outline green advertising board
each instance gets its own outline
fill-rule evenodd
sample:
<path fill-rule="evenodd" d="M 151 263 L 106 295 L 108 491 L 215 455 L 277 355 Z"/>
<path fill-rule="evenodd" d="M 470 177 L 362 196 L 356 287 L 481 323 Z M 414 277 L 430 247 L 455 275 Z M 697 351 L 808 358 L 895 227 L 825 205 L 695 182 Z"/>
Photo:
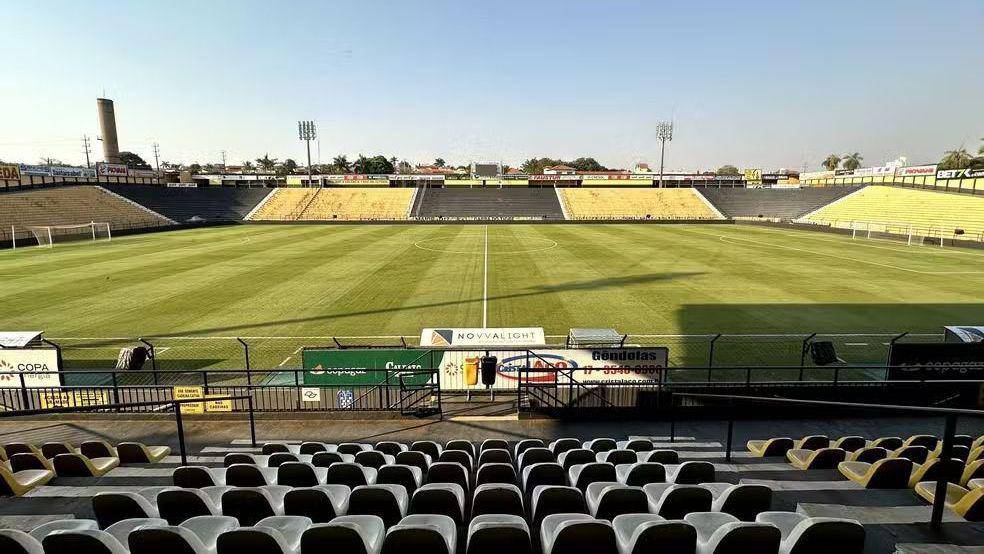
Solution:
<path fill-rule="evenodd" d="M 371 386 L 386 382 L 388 377 L 391 384 L 399 384 L 398 377 L 401 373 L 428 370 L 435 367 L 435 361 L 439 362 L 442 353 L 427 350 L 387 349 L 357 350 L 323 349 L 303 349 L 302 354 L 304 385 L 350 386 L 367 385 Z M 431 375 L 422 374 L 403 379 L 407 385 L 423 385 L 429 381 Z"/>

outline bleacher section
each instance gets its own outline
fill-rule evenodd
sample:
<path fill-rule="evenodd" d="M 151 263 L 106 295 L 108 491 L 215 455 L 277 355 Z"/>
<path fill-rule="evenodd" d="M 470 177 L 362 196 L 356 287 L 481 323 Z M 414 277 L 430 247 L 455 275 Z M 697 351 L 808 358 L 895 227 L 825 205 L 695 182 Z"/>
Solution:
<path fill-rule="evenodd" d="M 9 240 L 12 226 L 16 227 L 19 239 L 27 226 L 45 226 L 86 224 L 92 222 L 108 222 L 113 230 L 158 227 L 172 224 L 170 221 L 116 196 L 99 187 L 93 186 L 72 186 L 16 192 L 0 195 L 0 240 Z"/>
<path fill-rule="evenodd" d="M 505 187 L 465 188 L 423 188 L 419 190 L 416 202 L 412 212 L 415 217 L 424 219 L 437 218 L 496 219 L 530 218 L 563 220 L 564 216 L 555 191 L 551 188 Z"/>
<path fill-rule="evenodd" d="M 733 218 L 763 218 L 789 220 L 797 218 L 813 211 L 856 190 L 861 187 L 815 187 L 793 188 L 721 188 L 706 187 L 698 189 L 700 193 L 712 203 L 725 216 Z"/>
<path fill-rule="evenodd" d="M 412 188 L 280 188 L 275 191 L 249 219 L 260 221 L 321 221 L 344 220 L 405 220 L 414 191 Z"/>
<path fill-rule="evenodd" d="M 173 187 L 138 185 L 106 185 L 105 188 L 142 205 L 179 223 L 210 221 L 241 221 L 272 190 L 265 188 L 195 187 Z"/>
<path fill-rule="evenodd" d="M 569 219 L 652 219 L 679 220 L 722 219 L 693 188 L 642 188 L 622 189 L 560 188 Z"/>
<path fill-rule="evenodd" d="M 811 214 L 806 218 L 809 222 L 833 225 L 844 228 L 863 228 L 871 224 L 889 224 L 901 227 L 913 226 L 924 232 L 945 238 L 960 238 L 971 240 L 980 240 L 984 229 L 984 197 L 886 186 L 869 186 L 856 193 L 846 197 Z M 954 237 L 954 229 L 964 229 L 965 234 Z"/>

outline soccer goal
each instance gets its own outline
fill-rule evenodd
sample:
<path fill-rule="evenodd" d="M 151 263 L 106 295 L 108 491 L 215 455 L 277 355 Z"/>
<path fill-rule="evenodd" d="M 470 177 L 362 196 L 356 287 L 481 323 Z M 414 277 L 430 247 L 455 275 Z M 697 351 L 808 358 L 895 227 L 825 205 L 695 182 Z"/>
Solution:
<path fill-rule="evenodd" d="M 907 245 L 912 246 L 935 246 L 944 247 L 944 239 L 942 229 L 936 226 L 924 227 L 911 226 L 909 230 Z"/>
<path fill-rule="evenodd" d="M 40 247 L 50 248 L 57 244 L 84 241 L 108 241 L 112 239 L 110 224 L 106 222 L 91 222 L 85 224 L 41 226 L 27 226 L 28 230 L 32 233 Z"/>

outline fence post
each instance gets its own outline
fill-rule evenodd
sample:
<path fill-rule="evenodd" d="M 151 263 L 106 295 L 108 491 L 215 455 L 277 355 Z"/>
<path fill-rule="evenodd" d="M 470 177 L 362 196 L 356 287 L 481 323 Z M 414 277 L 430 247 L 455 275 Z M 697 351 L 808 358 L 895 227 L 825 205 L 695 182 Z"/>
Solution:
<path fill-rule="evenodd" d="M 670 430 L 670 441 L 671 443 L 675 442 L 675 429 L 676 425 L 675 416 L 675 406 L 674 399 L 672 391 L 669 391 L 668 394 L 669 414 Z"/>
<path fill-rule="evenodd" d="M 930 526 L 935 533 L 941 531 L 942 518 L 950 477 L 948 470 L 940 473 L 936 483 Z M 939 459 L 941 463 L 945 461 L 950 461 L 956 426 L 956 414 L 946 415 L 944 432 L 942 442 L 941 451 Z"/>
<path fill-rule="evenodd" d="M 888 381 L 890 371 L 891 353 L 894 346 L 897 341 L 900 340 L 909 334 L 909 332 L 904 332 L 892 338 L 889 343 L 889 350 L 888 359 L 885 361 L 885 365 L 889 367 L 885 371 L 884 379 Z"/>
<path fill-rule="evenodd" d="M 252 393 L 247 395 L 248 409 L 250 430 L 251 446 L 255 447 L 257 446 L 255 429 L 254 408 Z"/>
<path fill-rule="evenodd" d="M 111 374 L 113 387 L 114 397 L 114 403 L 119 404 L 121 403 L 120 400 L 118 384 L 117 372 L 113 371 Z M 119 413 L 123 410 L 119 407 L 115 410 Z"/>
<path fill-rule="evenodd" d="M 300 384 L 300 375 L 299 370 L 294 370 L 296 396 L 297 402 L 297 411 L 302 411 L 302 394 Z"/>
<path fill-rule="evenodd" d="M 803 381 L 804 377 L 804 370 L 806 355 L 810 341 L 817 336 L 817 333 L 813 333 L 803 339 L 801 350 L 800 370 L 799 375 L 799 381 Z"/>
<path fill-rule="evenodd" d="M 722 337 L 722 334 L 719 333 L 711 339 L 709 347 L 708 368 L 708 384 L 712 381 L 712 368 L 714 364 L 715 344 L 718 339 Z"/>
<path fill-rule="evenodd" d="M 729 414 L 727 435 L 725 460 L 730 463 L 732 459 L 733 429 L 734 427 L 734 408 L 729 401 Z"/>
<path fill-rule="evenodd" d="M 249 345 L 241 338 L 237 336 L 237 341 L 243 346 L 244 350 L 245 362 L 245 366 L 247 373 L 247 379 L 249 383 L 249 375 L 251 368 L 250 364 L 250 360 Z"/>
<path fill-rule="evenodd" d="M 177 402 L 173 402 L 175 413 L 175 418 L 177 429 L 179 444 L 179 448 L 182 466 L 187 466 L 187 458 L 185 441 L 183 424 L 181 412 L 181 405 Z"/>
<path fill-rule="evenodd" d="M 208 372 L 209 371 L 206 370 L 202 371 L 203 385 L 203 394 L 207 395 L 208 393 L 209 395 L 209 389 Z"/>
<path fill-rule="evenodd" d="M 29 397 L 26 385 L 25 377 L 23 372 L 19 372 L 19 377 L 21 388 L 21 392 L 23 408 L 25 410 L 31 409 L 29 401 Z"/>
<path fill-rule="evenodd" d="M 152 366 L 154 381 L 155 386 L 159 385 L 159 381 L 158 377 L 156 359 L 156 354 L 154 345 L 148 341 L 142 338 L 138 338 L 138 341 L 142 343 L 148 347 L 151 357 Z"/>

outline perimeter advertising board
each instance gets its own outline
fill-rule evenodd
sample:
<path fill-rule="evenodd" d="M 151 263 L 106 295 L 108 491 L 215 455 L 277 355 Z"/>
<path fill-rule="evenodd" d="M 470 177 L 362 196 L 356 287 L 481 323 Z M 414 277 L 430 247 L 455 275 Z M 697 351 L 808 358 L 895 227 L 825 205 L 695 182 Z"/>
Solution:
<path fill-rule="evenodd" d="M 388 381 L 394 385 L 399 383 L 399 376 L 404 373 L 432 369 L 442 353 L 425 350 L 391 349 L 355 350 L 323 349 L 312 348 L 302 350 L 303 384 L 308 385 L 351 386 L 374 386 Z M 404 382 L 409 385 L 421 385 L 427 383 L 431 376 L 423 374 L 405 377 Z"/>
<path fill-rule="evenodd" d="M 19 165 L 13 164 L 0 164 L 0 179 L 7 180 L 19 180 L 21 176 L 20 171 Z"/>
<path fill-rule="evenodd" d="M 539 346 L 547 344 L 543 328 L 532 327 L 530 328 L 426 328 L 422 330 L 420 340 L 420 347 L 476 347 L 483 348 L 527 346 Z"/>
<path fill-rule="evenodd" d="M 102 162 L 96 164 L 97 175 L 101 176 L 128 177 L 128 169 L 126 165 L 118 164 L 100 163 Z"/>
<path fill-rule="evenodd" d="M 0 348 L 0 373 L 0 388 L 20 388 L 22 384 L 21 378 L 23 375 L 23 385 L 27 387 L 61 387 L 57 349 L 51 348 Z"/>
<path fill-rule="evenodd" d="M 984 378 L 984 343 L 976 342 L 966 343 L 895 343 L 891 346 L 888 363 L 892 367 L 889 372 L 889 380 L 939 380 L 943 379 L 954 380 L 975 380 Z"/>

